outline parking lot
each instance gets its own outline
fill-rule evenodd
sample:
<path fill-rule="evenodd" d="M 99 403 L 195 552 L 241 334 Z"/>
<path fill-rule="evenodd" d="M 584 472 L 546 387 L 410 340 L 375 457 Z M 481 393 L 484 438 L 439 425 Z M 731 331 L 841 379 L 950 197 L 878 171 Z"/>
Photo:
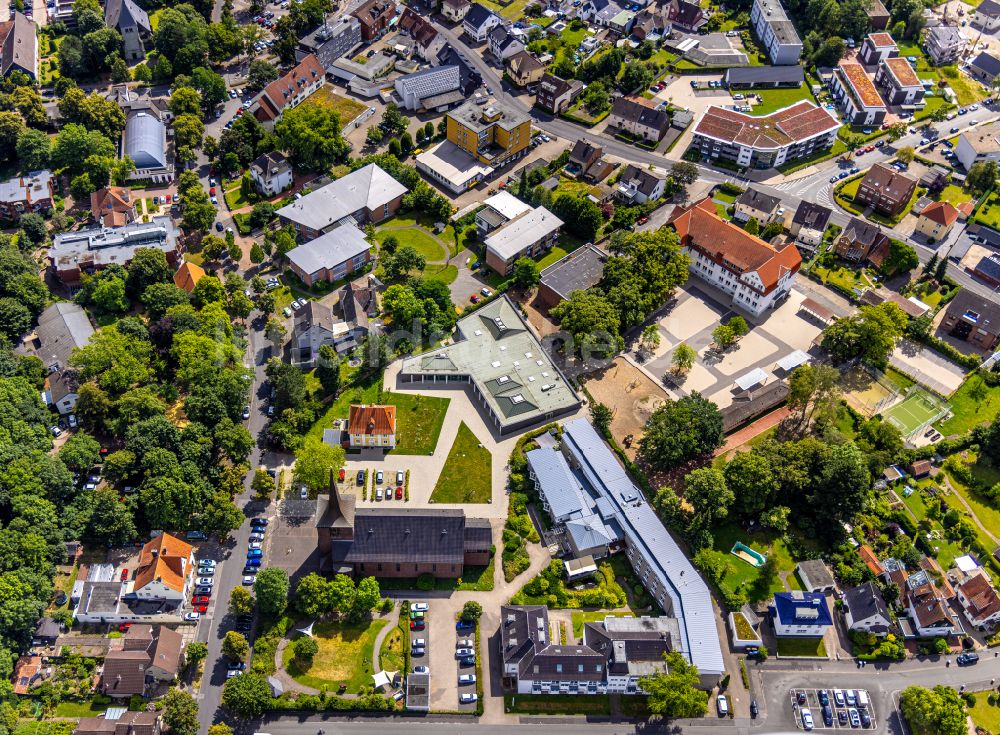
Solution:
<path fill-rule="evenodd" d="M 460 703 L 461 694 L 476 694 L 475 665 L 470 658 L 466 664 L 457 657 L 458 642 L 468 640 L 472 641 L 470 648 L 474 648 L 474 628 L 458 630 L 447 600 L 431 600 L 428 604 L 429 609 L 425 614 L 425 629 L 411 631 L 411 639 L 420 638 L 426 640 L 426 653 L 422 656 L 411 656 L 413 666 L 424 665 L 429 667 L 431 678 L 431 710 L 473 712 L 476 708 L 476 702 Z M 460 685 L 459 676 L 472 675 L 472 680 Z"/>
<path fill-rule="evenodd" d="M 794 721 L 797 728 L 801 730 L 862 729 L 876 729 L 878 725 L 868 690 L 840 689 L 791 689 L 789 693 L 789 700 Z M 811 726 L 808 724 L 811 716 Z"/>

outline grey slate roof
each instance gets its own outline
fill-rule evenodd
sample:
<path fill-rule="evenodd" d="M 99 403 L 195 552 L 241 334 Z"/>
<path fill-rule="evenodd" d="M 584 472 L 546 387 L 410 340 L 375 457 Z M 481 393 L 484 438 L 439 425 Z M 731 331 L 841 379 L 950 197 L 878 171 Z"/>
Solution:
<path fill-rule="evenodd" d="M 37 74 L 37 55 L 36 24 L 22 13 L 15 10 L 9 20 L 0 24 L 0 43 L 2 43 L 2 58 L 0 58 L 0 72 L 5 75 L 13 68 L 22 69 L 33 77 Z"/>
<path fill-rule="evenodd" d="M 823 231 L 826 229 L 832 210 L 824 206 L 803 200 L 800 203 L 793 217 L 793 222 L 807 228 Z M 781 67 L 784 68 L 799 68 L 797 67 Z"/>
<path fill-rule="evenodd" d="M 1000 259 L 993 255 L 983 257 L 979 260 L 974 269 L 975 272 L 996 281 L 1000 281 Z"/>
<path fill-rule="evenodd" d="M 370 164 L 310 193 L 278 210 L 277 216 L 314 230 L 323 230 L 344 218 L 366 209 L 375 210 L 406 193 L 407 189 L 376 164 Z"/>
<path fill-rule="evenodd" d="M 147 13 L 132 0 L 107 0 L 105 8 L 105 23 L 110 28 L 124 29 L 132 26 L 136 26 L 148 32 L 152 31 L 150 22 Z"/>
<path fill-rule="evenodd" d="M 1000 59 L 998 59 L 987 52 L 981 52 L 971 63 L 971 65 L 981 70 L 986 74 L 992 77 L 1000 76 Z"/>
<path fill-rule="evenodd" d="M 484 6 L 478 3 L 473 3 L 468 12 L 463 22 L 471 27 L 478 29 L 482 27 L 493 13 Z"/>
<path fill-rule="evenodd" d="M 462 565 L 467 546 L 465 514 L 461 509 L 403 509 L 363 508 L 356 511 L 354 527 L 354 540 L 344 559 L 347 563 L 394 563 L 398 561 Z M 482 531 L 476 530 L 470 540 L 478 541 Z"/>
<path fill-rule="evenodd" d="M 537 479 L 536 484 L 537 488 L 549 507 L 551 515 L 556 518 L 574 515 L 578 517 L 588 514 L 593 503 L 584 490 L 580 482 L 572 473 L 563 455 L 558 451 L 549 447 L 540 447 L 526 453 L 525 457 L 533 474 Z"/>
<path fill-rule="evenodd" d="M 976 11 L 990 17 L 995 17 L 1000 16 L 1000 4 L 994 0 L 983 0 L 976 9 Z"/>
<path fill-rule="evenodd" d="M 843 600 L 844 604 L 850 612 L 855 621 L 868 619 L 873 616 L 879 615 L 887 621 L 891 621 L 887 606 L 880 592 L 873 582 L 869 581 L 859 586 L 851 588 L 845 591 Z"/>
<path fill-rule="evenodd" d="M 584 290 L 597 284 L 602 277 L 607 254 L 592 244 L 588 244 L 568 254 L 543 270 L 540 275 L 540 281 L 564 299 L 576 290 Z"/>
<path fill-rule="evenodd" d="M 657 184 L 664 180 L 647 169 L 641 168 L 633 164 L 628 164 L 619 177 L 619 183 L 623 184 L 636 181 L 638 190 L 647 196 L 651 196 Z"/>
<path fill-rule="evenodd" d="M 365 238 L 365 233 L 355 226 L 348 224 L 339 227 L 289 251 L 287 255 L 288 260 L 306 273 L 314 273 L 324 268 L 331 269 L 369 250 L 371 246 Z"/>
<path fill-rule="evenodd" d="M 49 368 L 59 370 L 68 367 L 70 356 L 74 349 L 86 346 L 94 330 L 84 309 L 72 302 L 57 302 L 45 309 L 40 315 L 35 333 L 39 344 L 34 350 L 34 354 Z"/>
<path fill-rule="evenodd" d="M 724 83 L 731 84 L 802 83 L 804 79 L 803 67 L 796 65 L 781 66 L 738 67 L 727 69 L 724 76 Z"/>
<path fill-rule="evenodd" d="M 833 587 L 835 583 L 832 573 L 826 563 L 820 559 L 812 559 L 799 562 L 797 566 L 800 576 L 804 576 L 803 582 L 808 586 L 812 586 L 820 588 Z"/>
<path fill-rule="evenodd" d="M 771 212 L 780 206 L 781 200 L 777 197 L 771 196 L 753 188 L 749 188 L 736 199 L 736 204 L 742 204 L 759 211 L 767 212 Z"/>

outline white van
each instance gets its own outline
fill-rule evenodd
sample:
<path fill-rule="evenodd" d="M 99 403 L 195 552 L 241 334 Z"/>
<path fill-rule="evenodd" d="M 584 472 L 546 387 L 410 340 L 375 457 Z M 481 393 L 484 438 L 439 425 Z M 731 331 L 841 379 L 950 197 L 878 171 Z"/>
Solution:
<path fill-rule="evenodd" d="M 856 695 L 857 705 L 862 708 L 869 708 L 869 698 L 868 694 L 866 690 L 856 690 Z"/>

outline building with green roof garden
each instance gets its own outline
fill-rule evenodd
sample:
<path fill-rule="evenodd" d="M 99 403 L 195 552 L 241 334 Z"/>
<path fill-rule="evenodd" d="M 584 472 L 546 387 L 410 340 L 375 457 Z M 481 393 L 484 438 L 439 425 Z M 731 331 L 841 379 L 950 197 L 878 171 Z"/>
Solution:
<path fill-rule="evenodd" d="M 486 410 L 496 432 L 505 435 L 575 412 L 583 403 L 558 367 L 554 365 L 527 324 L 507 297 L 502 295 L 458 321 L 456 339 L 453 344 L 404 360 L 399 375 L 400 383 L 470 383 L 472 395 Z"/>

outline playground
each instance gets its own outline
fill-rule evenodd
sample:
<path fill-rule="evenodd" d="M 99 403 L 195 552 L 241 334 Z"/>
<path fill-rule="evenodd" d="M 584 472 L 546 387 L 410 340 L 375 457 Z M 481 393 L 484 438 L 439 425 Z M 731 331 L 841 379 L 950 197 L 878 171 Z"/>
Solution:
<path fill-rule="evenodd" d="M 947 402 L 939 399 L 920 387 L 914 386 L 909 392 L 906 398 L 884 412 L 884 419 L 900 430 L 903 437 L 910 437 L 947 414 L 950 408 Z"/>
<path fill-rule="evenodd" d="M 631 459 L 635 459 L 639 440 L 643 434 L 646 422 L 654 410 L 668 399 L 668 393 L 644 373 L 622 357 L 616 357 L 610 366 L 588 377 L 584 386 L 595 401 L 610 407 L 614 412 L 610 431 L 617 439 Z M 630 434 L 633 438 L 629 446 L 625 446 L 624 438 Z"/>

